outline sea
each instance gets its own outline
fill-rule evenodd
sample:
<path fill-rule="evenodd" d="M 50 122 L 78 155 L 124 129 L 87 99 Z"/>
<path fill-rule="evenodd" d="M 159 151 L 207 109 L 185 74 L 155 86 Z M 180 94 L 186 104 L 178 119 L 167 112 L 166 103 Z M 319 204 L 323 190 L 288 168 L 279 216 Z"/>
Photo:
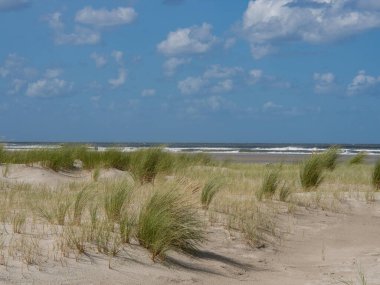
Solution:
<path fill-rule="evenodd" d="M 338 146 L 341 155 L 354 155 L 363 152 L 370 156 L 380 156 L 380 144 L 339 144 L 335 145 L 327 144 L 315 144 L 285 143 L 197 143 L 165 143 L 159 142 L 155 143 L 147 142 L 125 142 L 121 143 L 89 142 L 73 143 L 51 142 L 3 142 L 4 148 L 11 151 L 20 150 L 42 149 L 51 148 L 59 148 L 66 144 L 78 144 L 85 145 L 90 149 L 101 151 L 105 151 L 109 149 L 116 149 L 127 152 L 137 150 L 142 148 L 157 147 L 161 147 L 168 152 L 183 153 L 192 153 L 229 154 L 241 154 L 248 153 L 252 154 L 256 153 L 261 154 L 284 154 L 286 155 L 301 154 L 305 155 L 315 153 L 322 152 L 332 146 Z"/>

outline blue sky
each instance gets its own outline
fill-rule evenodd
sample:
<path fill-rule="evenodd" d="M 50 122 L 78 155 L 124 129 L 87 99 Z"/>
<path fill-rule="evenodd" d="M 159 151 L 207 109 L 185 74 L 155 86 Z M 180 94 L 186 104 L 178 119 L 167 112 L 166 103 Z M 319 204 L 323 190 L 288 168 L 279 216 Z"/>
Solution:
<path fill-rule="evenodd" d="M 95 0 L 91 1 L 25 0 L 0 0 L 0 139 L 7 141 L 97 141 L 120 142 L 124 141 L 177 142 L 264 142 L 379 143 L 380 104 L 380 0 L 262 0 L 250 1 L 210 0 Z"/>

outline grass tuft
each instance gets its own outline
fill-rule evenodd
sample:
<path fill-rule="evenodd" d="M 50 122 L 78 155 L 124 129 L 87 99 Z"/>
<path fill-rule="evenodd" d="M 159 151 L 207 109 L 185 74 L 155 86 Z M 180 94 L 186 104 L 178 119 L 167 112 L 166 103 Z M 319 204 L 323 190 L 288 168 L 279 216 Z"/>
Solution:
<path fill-rule="evenodd" d="M 256 196 L 259 201 L 260 201 L 264 198 L 272 198 L 276 192 L 278 188 L 280 180 L 279 179 L 279 170 L 275 169 L 277 170 L 272 169 L 272 170 L 267 171 L 263 179 L 260 189 L 256 192 Z"/>
<path fill-rule="evenodd" d="M 334 170 L 337 164 L 337 160 L 339 156 L 339 148 L 336 146 L 332 146 L 334 147 L 331 147 L 326 151 L 324 153 L 320 154 L 321 158 L 321 162 L 323 167 L 331 171 Z"/>
<path fill-rule="evenodd" d="M 372 183 L 376 190 L 378 191 L 380 188 L 380 159 L 376 164 L 373 170 L 372 177 Z"/>
<path fill-rule="evenodd" d="M 85 208 L 91 197 L 91 193 L 90 193 L 88 188 L 86 187 L 79 192 L 77 194 L 75 198 L 74 204 L 74 208 L 73 219 L 75 225 L 80 225 L 81 223 L 82 215 L 85 209 Z"/>
<path fill-rule="evenodd" d="M 349 164 L 352 165 L 361 164 L 363 163 L 365 158 L 367 157 L 367 153 L 365 152 L 360 152 L 357 154 L 349 160 Z"/>
<path fill-rule="evenodd" d="M 132 190 L 132 185 L 126 181 L 121 182 L 112 184 L 105 194 L 104 205 L 105 212 L 109 221 L 118 223 L 121 219 L 122 210 L 123 206 L 130 194 Z"/>
<path fill-rule="evenodd" d="M 140 184 L 150 183 L 154 183 L 155 178 L 159 172 L 166 172 L 172 169 L 175 161 L 173 155 L 165 152 L 160 148 L 147 148 L 149 149 L 144 149 L 131 153 L 131 157 L 130 170 L 135 180 L 140 182 Z"/>
<path fill-rule="evenodd" d="M 312 188 L 316 188 L 320 185 L 323 180 L 323 162 L 321 161 L 321 157 L 318 155 L 313 155 L 308 159 L 301 165 L 300 174 L 300 178 L 301 184 L 304 190 L 309 190 Z"/>
<path fill-rule="evenodd" d="M 201 221 L 195 209 L 174 189 L 162 191 L 157 190 L 151 197 L 143 208 L 140 213 L 137 233 L 137 237 L 141 245 L 151 251 L 153 261 L 157 257 L 164 258 L 167 251 L 172 250 L 190 253 L 194 251 L 200 243 L 204 241 L 204 232 Z"/>
<path fill-rule="evenodd" d="M 201 200 L 202 206 L 204 209 L 208 209 L 209 206 L 212 201 L 213 197 L 220 191 L 222 184 L 221 179 L 216 177 L 208 180 L 204 186 L 201 193 Z"/>

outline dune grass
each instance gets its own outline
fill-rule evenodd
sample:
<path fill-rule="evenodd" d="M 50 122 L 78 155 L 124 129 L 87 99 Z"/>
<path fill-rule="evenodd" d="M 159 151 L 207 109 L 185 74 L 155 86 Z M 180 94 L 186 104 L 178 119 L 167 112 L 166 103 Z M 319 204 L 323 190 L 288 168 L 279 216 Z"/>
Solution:
<path fill-rule="evenodd" d="M 121 219 L 123 207 L 130 195 L 133 187 L 127 180 L 112 184 L 106 190 L 104 201 L 104 209 L 107 217 L 109 221 L 115 223 L 119 223 Z"/>
<path fill-rule="evenodd" d="M 367 156 L 366 152 L 360 152 L 354 156 L 350 159 L 348 163 L 351 165 L 360 164 L 362 164 Z"/>
<path fill-rule="evenodd" d="M 189 253 L 195 250 L 200 243 L 204 241 L 205 234 L 202 223 L 196 211 L 189 202 L 180 195 L 176 189 L 161 189 L 155 191 L 140 213 L 137 234 L 138 239 L 141 245 L 147 248 L 152 254 L 153 261 L 158 257 L 164 259 L 166 251 L 171 250 Z"/>
<path fill-rule="evenodd" d="M 272 198 L 275 194 L 279 186 L 280 181 L 279 176 L 279 169 L 272 169 L 267 171 L 263 179 L 260 189 L 256 192 L 256 196 L 259 201 L 260 201 L 264 198 Z"/>
<path fill-rule="evenodd" d="M 376 164 L 373 170 L 372 177 L 372 183 L 376 190 L 376 191 L 380 190 L 380 159 Z"/>
<path fill-rule="evenodd" d="M 91 167 L 101 170 L 108 167 L 118 167 L 127 171 L 133 168 L 134 163 L 142 163 L 135 169 L 142 168 L 141 175 L 134 175 L 136 184 L 124 178 L 112 178 L 98 177 L 96 182 L 90 181 L 69 184 L 51 188 L 40 185 L 36 186 L 0 181 L 0 221 L 8 231 L 4 235 L 7 243 L 14 236 L 29 236 L 37 239 L 50 239 L 50 243 L 42 242 L 41 246 L 48 244 L 59 244 L 43 250 L 69 259 L 74 254 L 77 259 L 78 255 L 96 252 L 110 256 L 126 253 L 138 244 L 149 250 L 154 260 L 162 259 L 169 254 L 170 250 L 191 253 L 205 240 L 207 227 L 224 227 L 232 236 L 253 246 L 260 247 L 270 242 L 276 236 L 277 214 L 293 213 L 300 207 L 318 207 L 322 209 L 332 209 L 332 201 L 336 202 L 348 195 L 373 193 L 371 178 L 373 166 L 365 164 L 354 165 L 342 164 L 336 165 L 334 171 L 326 171 L 318 160 L 322 156 L 313 156 L 302 165 L 292 164 L 281 164 L 281 177 L 277 167 L 271 168 L 262 164 L 240 164 L 236 163 L 220 164 L 210 161 L 208 156 L 184 154 L 177 155 L 165 152 L 161 149 L 147 149 L 136 154 L 111 151 L 110 153 L 79 149 L 68 151 L 71 161 L 82 158 L 84 168 Z M 40 150 L 32 155 L 25 152 L 19 154 L 9 154 L 6 150 L 4 155 L 20 162 L 25 159 L 32 163 L 41 163 L 49 153 L 58 150 Z M 302 191 L 299 186 L 303 177 L 307 182 L 304 189 L 308 191 L 319 187 L 317 193 L 296 193 Z M 281 201 L 255 198 L 261 190 L 261 198 L 273 198 Z M 59 162 L 60 169 L 65 166 Z"/>
<path fill-rule="evenodd" d="M 333 146 L 324 152 L 320 154 L 320 161 L 323 167 L 331 171 L 334 170 L 337 164 L 337 160 L 339 156 L 339 149 L 337 146 Z"/>
<path fill-rule="evenodd" d="M 305 191 L 308 191 L 313 188 L 317 188 L 321 183 L 323 180 L 323 174 L 324 162 L 320 160 L 322 159 L 320 155 L 312 155 L 310 158 L 303 162 L 300 168 L 300 181 L 302 186 Z"/>
<path fill-rule="evenodd" d="M 207 210 L 214 197 L 220 190 L 223 184 L 221 178 L 217 177 L 216 177 L 209 179 L 205 184 L 202 189 L 201 196 L 201 201 L 202 207 Z"/>

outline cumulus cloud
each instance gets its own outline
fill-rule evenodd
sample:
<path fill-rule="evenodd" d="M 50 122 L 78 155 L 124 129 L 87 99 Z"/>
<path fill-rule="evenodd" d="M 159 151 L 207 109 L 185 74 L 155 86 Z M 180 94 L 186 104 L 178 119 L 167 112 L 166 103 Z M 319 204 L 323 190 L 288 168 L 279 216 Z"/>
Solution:
<path fill-rule="evenodd" d="M 91 29 L 83 27 L 77 26 L 75 27 L 73 32 L 67 34 L 64 30 L 65 26 L 61 19 L 61 13 L 57 12 L 47 15 L 46 19 L 51 29 L 53 30 L 55 43 L 59 45 L 69 44 L 78 45 L 96 44 L 100 41 L 101 37 L 100 33 Z"/>
<path fill-rule="evenodd" d="M 28 82 L 25 94 L 30 97 L 34 97 L 47 98 L 56 97 L 65 95 L 72 91 L 73 83 L 60 78 L 63 72 L 61 69 L 47 69 L 44 74 L 43 78 L 36 81 Z"/>
<path fill-rule="evenodd" d="M 146 97 L 150 97 L 155 95 L 156 94 L 156 90 L 154 89 L 144 89 L 143 91 L 142 89 L 141 96 Z"/>
<path fill-rule="evenodd" d="M 180 66 L 187 64 L 191 62 L 191 60 L 187 58 L 182 58 L 172 57 L 174 58 L 170 58 L 164 62 L 163 67 L 164 71 L 167 76 L 172 76 Z"/>
<path fill-rule="evenodd" d="M 378 1 L 351 1 L 317 0 L 300 1 L 292 0 L 251 0 L 243 16 L 242 27 L 242 31 L 245 37 L 250 43 L 252 55 L 256 58 L 261 58 L 274 51 L 279 43 L 301 41 L 314 44 L 334 41 L 354 35 L 366 30 L 380 27 L 380 12 L 378 8 Z"/>
<path fill-rule="evenodd" d="M 228 92 L 232 90 L 234 86 L 234 82 L 232 79 L 245 71 L 239 67 L 227 67 L 216 64 L 210 66 L 205 70 L 201 76 L 195 77 L 189 77 L 183 80 L 178 83 L 178 88 L 182 94 L 192 94 L 197 93 L 204 90 L 214 93 L 219 93 Z"/>
<path fill-rule="evenodd" d="M 101 68 L 105 66 L 107 64 L 107 60 L 106 57 L 99 54 L 95 52 L 93 52 L 90 56 L 91 59 L 94 60 L 95 64 L 97 68 Z"/>
<path fill-rule="evenodd" d="M 181 81 L 179 81 L 177 86 L 181 93 L 187 95 L 196 93 L 200 91 L 202 87 L 206 84 L 206 81 L 201 77 L 187 77 L 187 78 Z"/>
<path fill-rule="evenodd" d="M 30 1 L 28 0 L 0 0 L 0 12 L 3 11 L 9 11 L 22 9 L 27 7 L 30 5 Z"/>
<path fill-rule="evenodd" d="M 248 83 L 252 85 L 256 85 L 258 84 L 264 86 L 279 88 L 290 88 L 291 84 L 287 81 L 285 81 L 275 76 L 265 74 L 263 70 L 259 69 L 253 69 L 249 71 L 248 76 Z"/>
<path fill-rule="evenodd" d="M 351 83 L 348 85 L 347 89 L 348 95 L 352 96 L 361 93 L 371 93 L 375 91 L 376 91 L 380 92 L 380 90 L 375 88 L 379 86 L 380 84 L 380 76 L 378 77 L 367 75 L 365 71 L 361 69 L 358 73 L 353 79 Z"/>
<path fill-rule="evenodd" d="M 214 45 L 218 38 L 212 35 L 212 25 L 204 23 L 200 26 L 194 26 L 187 28 L 181 28 L 169 33 L 166 39 L 157 45 L 158 51 L 167 56 L 173 56 L 183 54 L 199 54 L 207 52 Z"/>
<path fill-rule="evenodd" d="M 236 43 L 236 39 L 234 38 L 228 38 L 224 41 L 224 45 L 223 45 L 225 49 L 229 49 L 233 47 Z"/>
<path fill-rule="evenodd" d="M 31 78 L 37 75 L 37 70 L 33 68 L 26 65 L 26 60 L 22 57 L 18 56 L 17 54 L 11 53 L 6 58 L 3 65 L 0 65 L 0 77 L 6 78 L 7 77 L 13 77 Z"/>
<path fill-rule="evenodd" d="M 206 78 L 226 78 L 234 76 L 241 72 L 243 72 L 243 69 L 239 67 L 224 67 L 220 65 L 212 65 L 205 71 L 203 76 Z"/>
<path fill-rule="evenodd" d="M 123 52 L 121 51 L 116 50 L 114 51 L 113 51 L 111 55 L 112 55 L 112 56 L 115 60 L 117 64 L 122 65 L 123 63 Z"/>
<path fill-rule="evenodd" d="M 27 82 L 26 80 L 15 78 L 17 79 L 13 79 L 11 83 L 11 87 L 9 91 L 8 89 L 8 94 L 14 95 L 12 94 L 18 94 L 26 84 Z"/>
<path fill-rule="evenodd" d="M 313 77 L 315 84 L 314 89 L 316 93 L 328 93 L 334 89 L 335 85 L 335 76 L 333 73 L 327 72 L 329 73 L 314 73 Z"/>
<path fill-rule="evenodd" d="M 55 78 L 60 76 L 63 72 L 61 69 L 47 69 L 45 72 L 45 77 L 48 78 Z"/>
<path fill-rule="evenodd" d="M 26 95 L 30 97 L 40 97 L 45 98 L 61 96 L 67 93 L 67 92 L 71 91 L 72 86 L 73 85 L 62 79 L 56 78 L 45 78 L 28 84 L 27 90 L 26 91 Z"/>
<path fill-rule="evenodd" d="M 125 83 L 127 75 L 127 71 L 123 68 L 120 68 L 118 73 L 118 77 L 114 79 L 109 79 L 108 82 L 111 86 L 113 88 L 117 88 L 121 86 Z"/>
<path fill-rule="evenodd" d="M 275 103 L 271 101 L 267 101 L 269 102 L 264 103 L 262 107 L 263 111 L 268 112 L 266 111 L 281 110 L 283 109 L 283 106 Z"/>
<path fill-rule="evenodd" d="M 254 69 L 250 71 L 249 74 L 250 79 L 250 83 L 255 84 L 261 81 L 263 77 L 263 71 L 259 69 Z"/>
<path fill-rule="evenodd" d="M 304 114 L 305 112 L 309 113 L 313 112 L 313 113 L 321 111 L 317 108 L 300 109 L 296 107 L 289 107 L 274 103 L 273 101 L 269 101 L 265 103 L 264 103 L 262 107 L 262 112 L 265 113 L 282 115 L 289 116 L 298 116 Z"/>
<path fill-rule="evenodd" d="M 228 79 L 224 80 L 217 82 L 215 86 L 212 87 L 211 91 L 214 93 L 222 93 L 231 91 L 233 88 L 233 81 L 231 79 Z"/>
<path fill-rule="evenodd" d="M 94 9 L 90 6 L 88 6 L 77 12 L 75 17 L 75 21 L 79 23 L 84 24 L 92 25 L 101 27 L 121 25 L 130 23 L 136 19 L 137 14 L 133 8 L 127 7 L 121 7 L 110 10 L 104 8 L 100 9 Z"/>

